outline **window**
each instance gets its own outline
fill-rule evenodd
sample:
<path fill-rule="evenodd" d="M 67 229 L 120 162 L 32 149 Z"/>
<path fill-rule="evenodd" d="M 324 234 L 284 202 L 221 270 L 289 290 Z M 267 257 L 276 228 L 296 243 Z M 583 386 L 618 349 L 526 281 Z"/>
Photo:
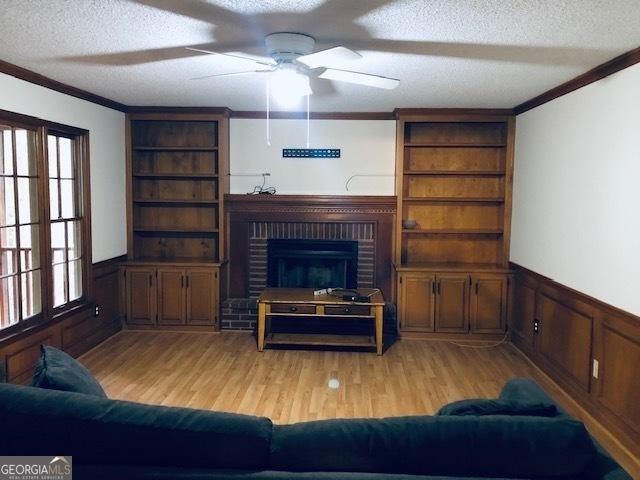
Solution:
<path fill-rule="evenodd" d="M 82 225 L 83 221 L 82 212 L 82 200 L 80 194 L 79 169 L 77 154 L 73 139 L 56 134 L 48 134 L 49 197 L 53 304 L 55 309 L 82 297 L 83 289 Z"/>
<path fill-rule="evenodd" d="M 0 111 L 0 329 L 3 333 L 52 318 L 87 300 L 90 259 L 90 232 L 88 228 L 88 196 L 84 188 L 88 180 L 86 150 L 88 138 L 86 131 L 47 122 L 29 117 Z"/>
<path fill-rule="evenodd" d="M 6 328 L 15 324 L 21 320 L 33 317 L 42 311 L 41 296 L 41 271 L 40 256 L 38 198 L 37 188 L 38 175 L 36 131 L 0 125 L 1 138 L 0 143 L 1 156 L 0 171 L 2 182 L 0 186 L 0 318 L 0 328 Z"/>

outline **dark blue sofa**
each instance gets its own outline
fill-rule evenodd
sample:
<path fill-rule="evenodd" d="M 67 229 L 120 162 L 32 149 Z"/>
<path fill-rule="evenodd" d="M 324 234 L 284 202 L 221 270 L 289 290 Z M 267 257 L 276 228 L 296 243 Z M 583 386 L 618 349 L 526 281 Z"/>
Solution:
<path fill-rule="evenodd" d="M 278 426 L 265 418 L 198 410 L 147 405 L 108 399 L 90 395 L 5 384 L 0 386 L 0 455 L 73 455 L 74 478 L 109 479 L 250 479 L 393 480 L 498 478 L 627 480 L 631 478 L 589 435 L 581 424 L 562 412 L 553 417 L 491 415 L 487 416 L 422 416 L 369 419 L 330 420 Z M 500 399 L 552 402 L 532 380 L 516 379 L 508 382 L 501 392 Z"/>

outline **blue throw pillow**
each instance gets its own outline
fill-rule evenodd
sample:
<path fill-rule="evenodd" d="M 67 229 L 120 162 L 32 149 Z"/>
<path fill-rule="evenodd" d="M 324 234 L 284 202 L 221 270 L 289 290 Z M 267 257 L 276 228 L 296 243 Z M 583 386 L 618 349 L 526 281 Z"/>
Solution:
<path fill-rule="evenodd" d="M 53 347 L 41 345 L 41 355 L 36 366 L 32 382 L 32 386 L 49 389 L 80 393 L 107 398 L 106 394 L 99 383 L 83 365 L 67 354 Z"/>
<path fill-rule="evenodd" d="M 449 415 L 473 415 L 477 416 L 490 415 L 514 415 L 551 417 L 557 415 L 557 408 L 553 403 L 537 402 L 530 402 L 483 399 L 466 399 L 447 404 L 441 408 L 436 414 L 440 416 Z"/>

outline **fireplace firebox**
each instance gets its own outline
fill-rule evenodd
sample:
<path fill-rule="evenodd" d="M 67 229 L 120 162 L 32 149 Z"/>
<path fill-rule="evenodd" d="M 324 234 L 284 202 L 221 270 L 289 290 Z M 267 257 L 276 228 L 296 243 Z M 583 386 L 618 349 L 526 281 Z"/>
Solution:
<path fill-rule="evenodd" d="M 357 282 L 358 242 L 345 240 L 269 239 L 267 245 L 267 286 L 272 287 L 295 288 L 326 288 L 331 287 L 356 289 Z"/>

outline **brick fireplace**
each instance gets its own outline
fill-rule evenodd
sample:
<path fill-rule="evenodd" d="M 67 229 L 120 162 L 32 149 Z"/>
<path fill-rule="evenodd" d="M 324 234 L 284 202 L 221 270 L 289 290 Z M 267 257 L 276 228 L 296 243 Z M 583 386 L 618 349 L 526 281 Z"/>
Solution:
<path fill-rule="evenodd" d="M 308 242 L 315 241 L 327 241 L 353 243 L 357 245 L 357 274 L 355 278 L 358 288 L 373 287 L 381 288 L 388 302 L 392 302 L 392 235 L 395 212 L 395 197 L 360 197 L 343 196 L 320 197 L 302 196 L 229 195 L 225 198 L 229 259 L 229 298 L 223 302 L 221 328 L 226 329 L 254 329 L 257 316 L 256 298 L 268 283 L 268 246 L 270 240 L 279 240 Z M 388 316 L 391 323 L 393 315 L 391 310 Z"/>

